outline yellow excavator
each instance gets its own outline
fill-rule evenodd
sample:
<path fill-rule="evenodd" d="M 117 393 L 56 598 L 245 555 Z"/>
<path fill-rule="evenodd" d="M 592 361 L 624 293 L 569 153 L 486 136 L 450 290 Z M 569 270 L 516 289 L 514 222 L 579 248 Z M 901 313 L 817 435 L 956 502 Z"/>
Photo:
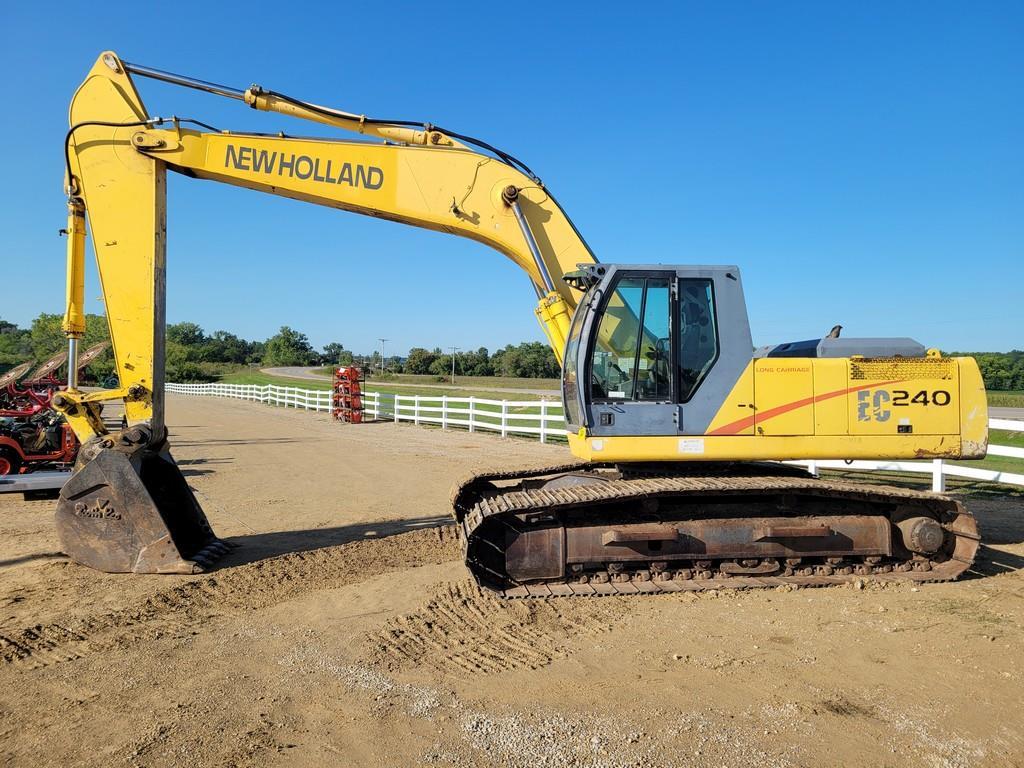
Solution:
<path fill-rule="evenodd" d="M 105 51 L 74 95 L 65 145 L 68 226 L 66 335 L 72 362 L 85 329 L 83 299 L 86 219 L 91 230 L 121 388 L 97 393 L 80 392 L 71 362 L 68 388 L 54 400 L 84 444 L 75 471 L 61 493 L 55 520 L 64 549 L 77 562 L 108 572 L 195 573 L 207 568 L 229 548 L 215 534 L 169 452 L 164 414 L 166 171 L 472 238 L 509 257 L 527 274 L 537 294 L 536 316 L 560 362 L 569 448 L 578 460 L 537 470 L 479 473 L 454 486 L 452 500 L 468 567 L 481 585 L 507 596 L 591 595 L 791 584 L 832 584 L 856 578 L 935 580 L 955 578 L 972 563 L 979 541 L 974 519 L 957 501 L 935 494 L 818 478 L 781 462 L 788 459 L 979 458 L 987 451 L 987 409 L 983 382 L 973 358 L 949 358 L 906 338 L 823 338 L 753 349 L 738 267 L 600 263 L 547 187 L 523 162 L 486 142 L 425 122 L 377 119 L 325 107 L 254 85 L 244 91 L 135 64 Z M 348 140 L 220 130 L 193 118 L 151 116 L 135 88 L 140 76 L 190 88 L 360 135 Z M 108 398 L 124 400 L 127 426 L 112 435 L 103 427 L 97 407 Z"/>

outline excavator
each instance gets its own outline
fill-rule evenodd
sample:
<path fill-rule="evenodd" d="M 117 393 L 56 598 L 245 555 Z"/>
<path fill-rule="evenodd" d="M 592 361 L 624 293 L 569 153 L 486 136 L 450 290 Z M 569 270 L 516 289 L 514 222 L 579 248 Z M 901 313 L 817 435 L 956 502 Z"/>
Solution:
<path fill-rule="evenodd" d="M 66 334 L 71 361 L 85 329 L 83 299 L 86 222 L 90 225 L 120 385 L 119 389 L 85 394 L 72 378 L 54 400 L 83 443 L 76 469 L 60 494 L 55 523 L 66 554 L 79 563 L 108 572 L 195 573 L 210 567 L 229 547 L 214 532 L 170 453 L 165 423 L 164 370 L 167 171 L 477 240 L 509 258 L 525 272 L 537 296 L 536 316 L 562 367 L 562 395 L 572 461 L 539 469 L 480 472 L 454 485 L 452 503 L 467 566 L 480 585 L 506 597 L 620 594 L 740 587 L 835 584 L 856 579 L 931 581 L 954 579 L 972 564 L 979 542 L 975 518 L 957 501 L 942 495 L 818 477 L 783 461 L 823 459 L 951 459 L 984 457 L 988 441 L 985 391 L 977 364 L 971 357 L 946 357 L 906 338 L 824 338 L 754 349 L 738 267 L 599 262 L 552 192 L 524 162 L 486 142 L 427 122 L 373 118 L 319 105 L 256 85 L 242 90 L 131 63 L 104 51 L 72 98 L 64 150 L 68 215 Z M 150 78 L 347 132 L 351 138 L 319 138 L 218 129 L 196 118 L 152 116 L 135 88 L 139 78 Z M 97 415 L 100 402 L 123 399 L 127 425 L 109 434 Z"/>

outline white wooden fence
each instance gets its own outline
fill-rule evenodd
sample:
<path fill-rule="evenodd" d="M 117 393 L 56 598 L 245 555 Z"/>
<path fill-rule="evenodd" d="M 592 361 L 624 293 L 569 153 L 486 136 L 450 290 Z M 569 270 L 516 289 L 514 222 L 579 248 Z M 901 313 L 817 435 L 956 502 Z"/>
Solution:
<path fill-rule="evenodd" d="M 166 391 L 180 394 L 223 397 L 246 400 L 316 411 L 330 412 L 332 399 L 331 390 L 312 390 L 296 387 L 288 387 L 273 385 L 254 385 L 215 383 L 167 383 Z"/>
<path fill-rule="evenodd" d="M 547 400 L 513 401 L 466 397 L 411 395 L 395 395 L 370 391 L 363 393 L 364 412 L 370 419 L 438 425 L 443 428 L 460 427 L 471 431 L 493 431 L 503 436 L 516 435 L 536 436 L 543 443 L 554 437 L 565 437 L 563 408 L 559 401 Z M 248 385 L 217 383 L 199 384 L 167 383 L 167 392 L 190 395 L 219 396 L 329 413 L 332 407 L 332 393 L 328 390 L 314 390 L 297 387 L 270 385 Z"/>
<path fill-rule="evenodd" d="M 955 477 L 1024 487 L 1024 473 L 1018 473 L 952 464 L 942 459 L 934 459 L 930 461 L 880 461 L 858 460 L 851 461 L 821 460 L 811 460 L 788 462 L 805 466 L 816 476 L 820 469 L 834 469 L 848 471 L 886 471 L 931 474 L 932 490 L 936 492 L 945 492 L 947 477 Z M 988 455 L 1012 458 L 1024 460 L 1024 448 L 996 445 L 988 445 Z M 1024 420 L 989 419 L 989 428 L 1024 433 Z M 1020 467 L 1024 471 L 1024 462 Z"/>
<path fill-rule="evenodd" d="M 495 432 L 502 436 L 517 435 L 535 436 L 542 442 L 567 434 L 561 402 L 547 400 L 515 401 L 462 397 L 413 395 L 396 395 L 366 391 L 363 395 L 365 414 L 374 419 L 452 427 Z M 849 471 L 886 471 L 931 475 L 933 491 L 944 491 L 946 477 L 956 477 L 1024 487 L 1024 474 L 951 464 L 940 459 L 930 461 L 806 460 L 793 462 L 807 467 L 816 475 L 822 468 Z M 168 383 L 166 391 L 179 394 L 227 397 L 322 412 L 331 412 L 331 391 L 272 385 L 247 385 L 216 383 L 200 384 Z M 990 445 L 988 455 L 1024 460 L 1024 448 Z M 1024 433 L 1024 420 L 990 419 L 989 428 Z"/>

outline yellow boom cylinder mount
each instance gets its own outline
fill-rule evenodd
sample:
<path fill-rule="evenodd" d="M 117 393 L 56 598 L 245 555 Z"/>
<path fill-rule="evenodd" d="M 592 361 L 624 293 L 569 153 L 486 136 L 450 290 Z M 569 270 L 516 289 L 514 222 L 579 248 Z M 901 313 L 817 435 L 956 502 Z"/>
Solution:
<path fill-rule="evenodd" d="M 535 313 L 559 364 L 562 366 L 565 346 L 567 340 L 572 317 L 572 311 L 562 297 L 557 292 L 552 292 L 539 301 Z"/>

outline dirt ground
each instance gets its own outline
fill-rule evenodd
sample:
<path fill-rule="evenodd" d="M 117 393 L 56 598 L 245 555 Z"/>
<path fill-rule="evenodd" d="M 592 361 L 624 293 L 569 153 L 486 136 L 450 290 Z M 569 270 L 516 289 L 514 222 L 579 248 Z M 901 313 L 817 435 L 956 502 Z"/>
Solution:
<path fill-rule="evenodd" d="M 465 575 L 446 513 L 451 481 L 477 466 L 543 464 L 566 457 L 564 447 L 391 424 L 340 426 L 319 415 L 227 400 L 176 397 L 168 404 L 175 452 L 218 534 L 241 544 L 213 573 L 195 577 L 102 575 L 74 565 L 61 555 L 52 524 L 53 503 L 0 496 L 0 761 L 3 765 L 204 766 L 859 766 L 1024 766 L 1024 498 L 970 497 L 986 540 L 974 574 L 953 584 L 678 594 L 637 597 L 504 602 L 478 592 Z"/>

